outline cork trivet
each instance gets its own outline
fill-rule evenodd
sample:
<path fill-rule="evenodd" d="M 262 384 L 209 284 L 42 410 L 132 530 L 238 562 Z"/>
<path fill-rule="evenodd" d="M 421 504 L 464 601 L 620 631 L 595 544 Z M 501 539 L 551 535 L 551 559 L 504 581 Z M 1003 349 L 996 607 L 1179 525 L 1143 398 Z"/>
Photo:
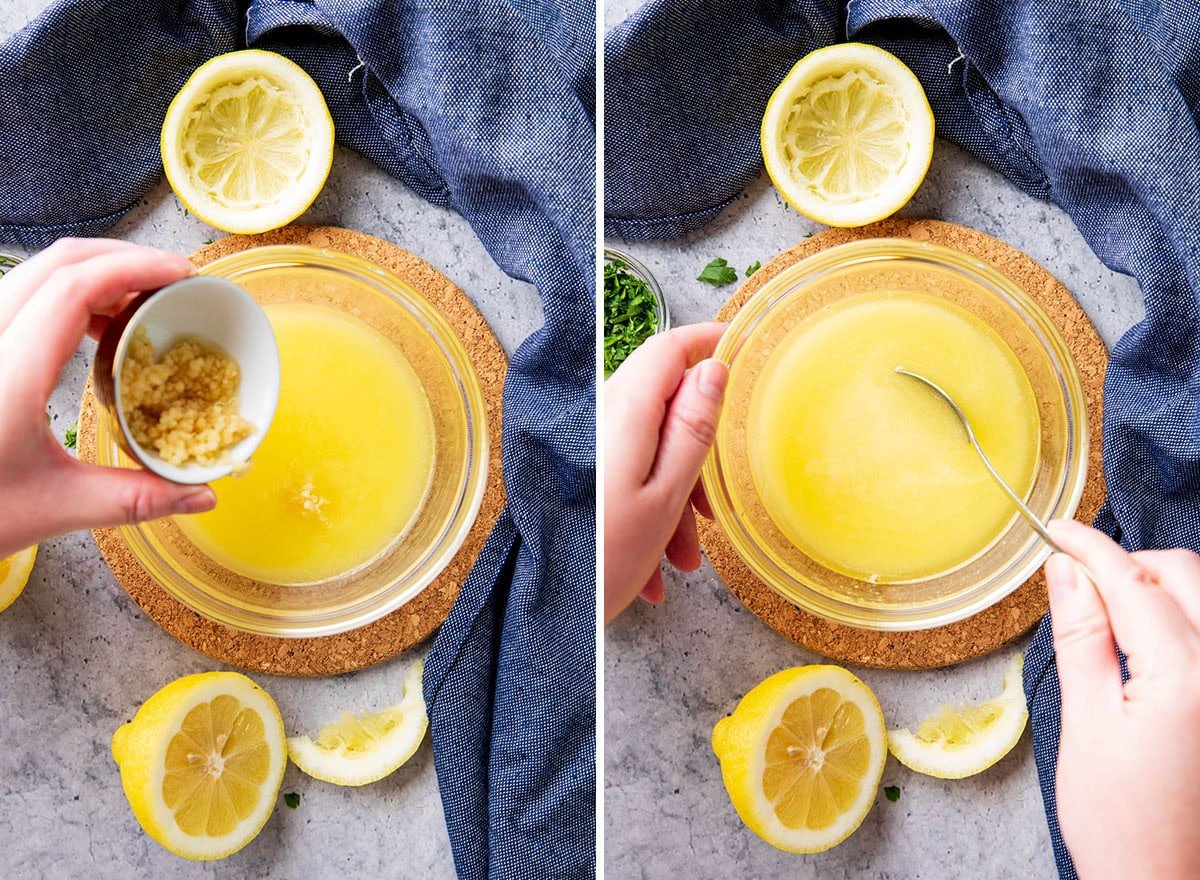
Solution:
<path fill-rule="evenodd" d="M 479 515 L 463 546 L 436 580 L 406 605 L 376 622 L 350 632 L 320 638 L 280 639 L 234 630 L 203 618 L 170 596 L 138 563 L 116 529 L 100 529 L 93 533 L 104 558 L 118 582 L 151 619 L 180 641 L 215 659 L 243 669 L 277 675 L 316 676 L 349 672 L 386 660 L 426 639 L 442 624 L 505 502 L 501 470 L 501 400 L 508 359 L 495 335 L 465 293 L 432 265 L 396 245 L 365 234 L 334 227 L 293 226 L 261 235 L 227 237 L 197 251 L 190 259 L 200 267 L 224 256 L 258 246 L 280 244 L 302 244 L 350 253 L 387 269 L 418 291 L 444 315 L 466 347 L 479 377 L 487 407 L 490 447 L 488 483 Z M 78 458 L 96 462 L 96 412 L 90 382 L 82 400 L 78 434 Z"/>
<path fill-rule="evenodd" d="M 1049 603 L 1041 570 L 998 604 L 965 620 L 935 629 L 910 632 L 875 632 L 837 624 L 801 610 L 771 590 L 752 573 L 715 522 L 702 520 L 698 530 L 707 556 L 732 592 L 761 620 L 796 643 L 826 657 L 863 666 L 896 669 L 937 668 L 980 656 L 1007 644 L 1029 630 L 1046 612 Z M 843 243 L 867 238 L 896 237 L 940 244 L 969 254 L 1003 272 L 1041 305 L 1062 333 L 1079 370 L 1087 399 L 1090 436 L 1087 482 L 1076 517 L 1090 524 L 1106 496 L 1101 453 L 1102 389 L 1108 353 L 1095 328 L 1065 286 L 1027 255 L 997 239 L 969 228 L 932 220 L 892 219 L 861 228 L 828 230 L 803 241 L 773 259 L 755 272 L 717 313 L 716 320 L 729 321 L 751 295 L 782 270 L 815 253 Z"/>

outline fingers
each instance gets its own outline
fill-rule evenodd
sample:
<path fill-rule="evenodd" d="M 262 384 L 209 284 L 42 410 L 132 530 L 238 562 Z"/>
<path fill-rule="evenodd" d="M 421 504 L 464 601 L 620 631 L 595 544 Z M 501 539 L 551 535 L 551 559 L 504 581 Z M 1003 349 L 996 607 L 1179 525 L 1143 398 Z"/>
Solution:
<path fill-rule="evenodd" d="M 714 518 L 712 509 L 702 482 L 698 480 L 693 489 L 690 498 L 691 505 L 702 515 L 710 520 Z"/>
<path fill-rule="evenodd" d="M 661 568 L 656 567 L 640 594 L 641 598 L 653 604 L 661 603 L 665 598 L 665 591 Z"/>
<path fill-rule="evenodd" d="M 1104 604 L 1115 640 L 1127 655 L 1132 671 L 1187 666 L 1196 647 L 1196 634 L 1184 617 L 1182 610 L 1169 593 L 1157 585 L 1151 576 L 1129 554 L 1103 534 L 1076 522 L 1058 520 L 1050 523 L 1049 530 L 1063 551 L 1083 563 L 1095 578 L 1095 588 Z"/>
<path fill-rule="evenodd" d="M 662 428 L 658 451 L 649 481 L 656 484 L 668 501 L 667 509 L 674 510 L 676 504 L 683 505 L 694 488 L 704 459 L 715 440 L 720 407 L 728 377 L 728 368 L 721 362 L 709 358 L 688 373 L 671 403 Z"/>
<path fill-rule="evenodd" d="M 210 487 L 175 484 L 145 471 L 109 469 L 72 461 L 62 472 L 60 493 L 56 497 L 71 499 L 70 503 L 65 503 L 59 531 L 64 532 L 85 528 L 96 528 L 135 524 L 173 515 L 199 513 L 212 509 L 217 502 Z"/>
<path fill-rule="evenodd" d="M 1064 725 L 1091 717 L 1091 712 L 1109 710 L 1122 701 L 1121 673 L 1113 636 L 1104 604 L 1091 581 L 1081 573 L 1075 560 L 1061 554 L 1054 554 L 1046 563 L 1045 571 L 1050 598 L 1051 618 L 1062 700 Z"/>
<path fill-rule="evenodd" d="M 619 452 L 622 467 L 631 483 L 640 486 L 646 482 L 653 467 L 661 433 L 670 402 L 680 388 L 688 369 L 712 353 L 727 325 L 716 323 L 706 323 L 682 327 L 654 337 L 637 349 L 606 383 L 605 429 L 608 449 Z"/>
<path fill-rule="evenodd" d="M 701 554 L 694 515 L 690 505 L 685 505 L 678 526 L 667 544 L 665 554 L 667 558 L 676 569 L 689 572 L 697 570 L 701 564 Z"/>
<path fill-rule="evenodd" d="M 105 239 L 86 239 L 64 238 L 7 273 L 0 284 L 0 334 L 4 331 L 20 309 L 34 294 L 56 269 L 103 254 L 144 250 L 138 246 L 124 241 Z"/>
<path fill-rule="evenodd" d="M 1151 575 L 1161 588 L 1169 593 L 1182 610 L 1193 629 L 1200 632 L 1200 556 L 1185 549 L 1174 549 L 1161 551 L 1145 551 L 1132 554 L 1136 562 Z"/>
<path fill-rule="evenodd" d="M 89 327 L 93 315 L 103 315 L 133 292 L 162 287 L 195 271 L 186 258 L 181 255 L 141 248 L 106 253 L 54 269 L 37 292 L 16 314 L 0 338 L 0 363 L 18 363 L 22 368 L 9 378 L 8 388 L 22 403 L 43 405 L 57 381 L 59 372 L 74 352 Z"/>

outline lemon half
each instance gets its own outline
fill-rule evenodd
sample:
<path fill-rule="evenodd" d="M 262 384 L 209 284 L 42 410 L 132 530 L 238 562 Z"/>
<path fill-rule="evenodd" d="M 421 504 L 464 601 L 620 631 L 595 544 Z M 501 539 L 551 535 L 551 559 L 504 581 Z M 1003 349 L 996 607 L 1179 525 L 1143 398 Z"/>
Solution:
<path fill-rule="evenodd" d="M 777 189 L 792 206 L 808 217 L 831 226 L 854 227 L 885 219 L 905 205 L 920 186 L 931 162 L 934 142 L 934 116 L 919 80 L 898 58 L 879 48 L 861 43 L 844 43 L 817 50 L 800 59 L 770 97 L 761 125 L 761 144 L 766 168 Z"/>
<path fill-rule="evenodd" d="M 161 154 L 167 178 L 183 205 L 202 221 L 227 232 L 253 234 L 284 226 L 303 213 L 317 197 L 329 175 L 333 156 L 334 124 L 320 89 L 303 69 L 280 54 L 259 50 L 244 50 L 215 57 L 196 70 L 170 104 L 161 131 Z"/>
<path fill-rule="evenodd" d="M 214 860 L 234 853 L 254 839 L 273 812 L 286 764 L 285 732 L 279 710 L 270 696 L 246 676 L 229 671 L 186 676 L 166 686 L 145 702 L 132 721 L 117 729 L 112 742 L 112 754 L 120 769 L 123 787 L 133 812 L 145 832 L 175 855 L 194 860 Z"/>
<path fill-rule="evenodd" d="M 31 575 L 39 548 L 35 546 L 0 559 L 0 612 L 6 610 L 19 596 L 23 591 Z"/>
<path fill-rule="evenodd" d="M 952 707 L 944 704 L 939 712 L 921 722 L 916 733 L 906 729 L 888 730 L 889 748 L 897 760 L 919 773 L 945 779 L 956 779 L 978 774 L 999 761 L 1017 744 L 1026 726 L 1028 713 L 1022 686 L 1023 655 L 1017 653 L 1005 668 L 1002 694 L 981 704 Z"/>
<path fill-rule="evenodd" d="M 417 661 L 406 675 L 401 702 L 378 712 L 363 712 L 355 716 L 345 711 L 339 720 L 322 728 L 315 740 L 306 735 L 287 738 L 288 756 L 303 772 L 320 780 L 346 786 L 360 786 L 382 779 L 407 762 L 417 750 L 427 730 L 428 722 L 422 690 L 423 662 Z"/>
<path fill-rule="evenodd" d="M 792 853 L 816 853 L 835 846 L 857 829 L 873 805 L 886 758 L 885 724 L 879 704 L 871 689 L 845 669 L 833 666 L 817 665 L 785 670 L 764 680 L 744 697 L 732 715 L 716 723 L 712 738 L 713 749 L 720 761 L 724 782 L 735 809 L 748 827 L 773 846 Z"/>

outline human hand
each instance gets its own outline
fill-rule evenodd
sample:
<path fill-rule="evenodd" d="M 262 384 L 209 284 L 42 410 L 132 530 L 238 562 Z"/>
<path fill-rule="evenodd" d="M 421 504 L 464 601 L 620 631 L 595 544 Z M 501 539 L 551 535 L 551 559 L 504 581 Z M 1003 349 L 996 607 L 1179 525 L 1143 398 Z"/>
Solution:
<path fill-rule="evenodd" d="M 693 507 L 709 518 L 713 515 L 698 480 L 701 465 L 715 438 L 716 424 L 728 374 L 726 364 L 709 358 L 727 325 L 716 322 L 682 327 L 654 337 L 637 349 L 605 384 L 605 511 L 604 515 L 605 619 L 610 622 L 640 594 L 652 603 L 664 599 L 660 561 L 664 554 L 677 569 L 693 572 L 702 564 Z"/>
<path fill-rule="evenodd" d="M 1095 577 L 1094 586 L 1069 558 L 1055 554 L 1046 565 L 1062 703 L 1062 723 L 1056 781 L 1059 824 L 1081 879 L 1151 877 L 1157 880 L 1192 880 L 1200 876 L 1200 786 L 1200 562 L 1200 557 L 1183 549 L 1129 554 L 1102 534 L 1075 522 L 1054 522 L 1049 529 L 1064 551 L 1082 562 Z M 1114 639 L 1125 653 L 1131 678 L 1123 686 Z"/>
<path fill-rule="evenodd" d="M 176 485 L 145 471 L 107 469 L 79 462 L 69 455 L 49 430 L 44 412 L 61 371 L 87 333 L 97 337 L 117 313 L 140 291 L 161 287 L 195 272 L 184 256 L 116 241 L 64 239 L 0 278 L 0 447 L 0 557 L 60 534 L 79 529 L 140 522 L 174 514 L 203 512 L 215 506 L 215 497 L 209 487 Z"/>

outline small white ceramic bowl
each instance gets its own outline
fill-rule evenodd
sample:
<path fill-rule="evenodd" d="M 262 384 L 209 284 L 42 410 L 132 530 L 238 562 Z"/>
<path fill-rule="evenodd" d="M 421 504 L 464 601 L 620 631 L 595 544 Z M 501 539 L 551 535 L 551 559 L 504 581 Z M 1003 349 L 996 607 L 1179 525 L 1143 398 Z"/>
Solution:
<path fill-rule="evenodd" d="M 276 410 L 280 389 L 280 359 L 274 333 L 262 308 L 243 288 L 222 278 L 195 275 L 139 297 L 112 322 L 101 338 L 94 366 L 94 385 L 98 400 L 119 423 L 122 446 L 140 464 L 160 476 L 180 484 L 203 484 L 224 477 L 251 458 L 267 432 Z M 208 466 L 192 463 L 176 467 L 135 442 L 127 425 L 121 399 L 121 368 L 133 335 L 140 328 L 144 329 L 156 352 L 162 352 L 181 337 L 195 338 L 224 352 L 238 364 L 242 376 L 239 395 L 240 415 L 254 427 L 253 433 L 234 446 L 220 464 Z"/>

